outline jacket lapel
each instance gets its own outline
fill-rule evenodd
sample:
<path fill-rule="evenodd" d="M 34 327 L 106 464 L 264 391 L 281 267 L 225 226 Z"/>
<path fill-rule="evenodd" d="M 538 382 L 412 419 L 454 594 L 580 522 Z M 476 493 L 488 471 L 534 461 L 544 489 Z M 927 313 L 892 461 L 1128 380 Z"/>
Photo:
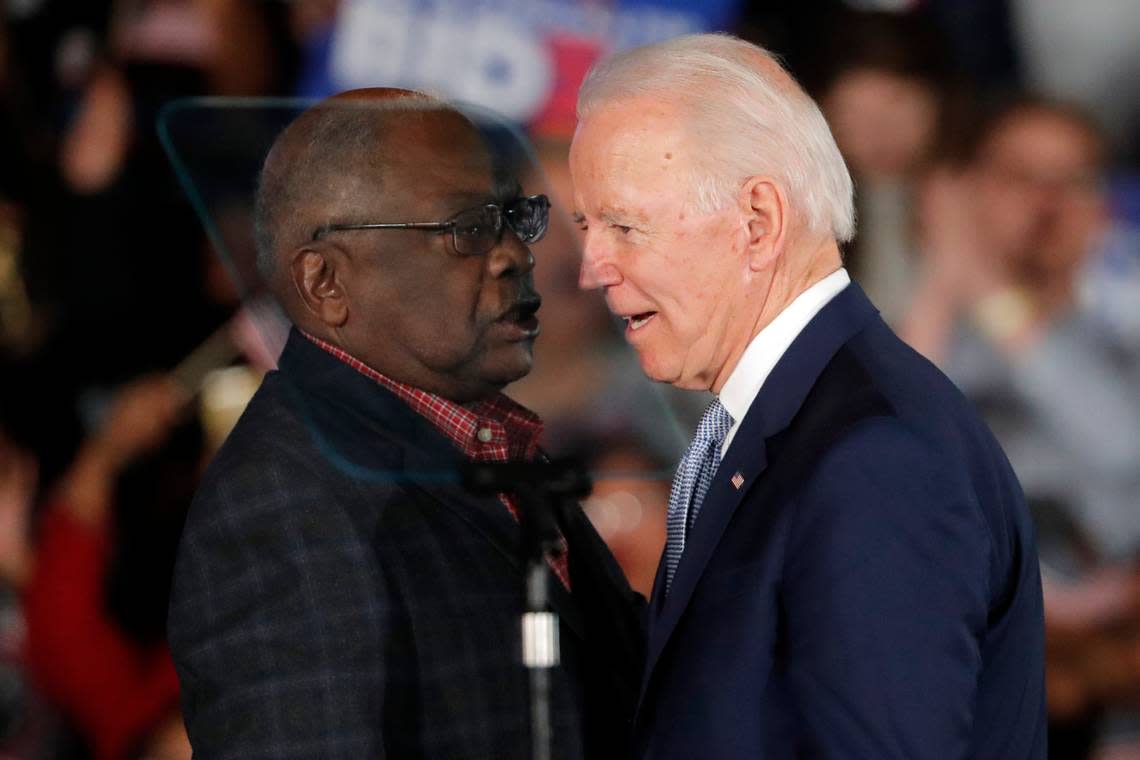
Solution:
<path fill-rule="evenodd" d="M 654 589 L 650 615 L 650 634 L 642 692 L 642 701 L 655 666 L 685 610 L 713 553 L 740 503 L 767 468 L 767 439 L 785 429 L 800 408 L 816 380 L 840 347 L 865 327 L 877 312 L 858 286 L 852 283 L 832 299 L 809 323 L 789 347 L 768 377 L 741 424 L 713 479 L 688 538 L 668 595 L 663 594 L 664 576 L 660 569 Z"/>
<path fill-rule="evenodd" d="M 667 555 L 663 548 L 652 589 L 647 612 L 648 618 L 648 624 L 651 630 L 660 617 L 666 597 L 664 592 L 667 567 Z"/>

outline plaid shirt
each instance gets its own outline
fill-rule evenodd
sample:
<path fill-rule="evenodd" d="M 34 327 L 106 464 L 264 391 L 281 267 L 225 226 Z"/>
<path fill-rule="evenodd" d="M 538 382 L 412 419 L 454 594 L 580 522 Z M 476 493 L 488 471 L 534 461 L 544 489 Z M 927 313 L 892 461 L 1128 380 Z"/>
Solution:
<path fill-rule="evenodd" d="M 394 380 L 378 372 L 338 347 L 301 331 L 311 342 L 393 393 L 446 437 L 472 462 L 532 461 L 538 452 L 538 441 L 543 429 L 543 423 L 537 415 L 502 394 L 466 407 L 439 396 Z M 551 569 L 566 588 L 571 588 L 565 543 L 563 538 L 560 551 L 546 557 Z M 499 498 L 517 522 L 520 518 L 518 505 L 512 494 L 500 493 Z"/>

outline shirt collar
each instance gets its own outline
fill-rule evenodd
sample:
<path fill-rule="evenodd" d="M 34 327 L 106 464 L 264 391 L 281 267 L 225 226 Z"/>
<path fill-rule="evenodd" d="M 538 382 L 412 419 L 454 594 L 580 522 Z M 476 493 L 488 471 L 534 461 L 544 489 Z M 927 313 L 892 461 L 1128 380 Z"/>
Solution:
<path fill-rule="evenodd" d="M 341 349 L 304 331 L 299 331 L 312 343 L 390 391 L 447 438 L 469 459 L 476 461 L 532 460 L 536 456 L 543 423 L 537 415 L 501 393 L 489 399 L 466 406 L 391 378 L 379 372 Z"/>
<path fill-rule="evenodd" d="M 851 282 L 849 275 L 842 267 L 811 286 L 796 298 L 753 338 L 722 388 L 718 398 L 734 422 L 724 442 L 722 451 L 726 451 L 739 426 L 769 375 L 793 341 L 822 308 Z"/>

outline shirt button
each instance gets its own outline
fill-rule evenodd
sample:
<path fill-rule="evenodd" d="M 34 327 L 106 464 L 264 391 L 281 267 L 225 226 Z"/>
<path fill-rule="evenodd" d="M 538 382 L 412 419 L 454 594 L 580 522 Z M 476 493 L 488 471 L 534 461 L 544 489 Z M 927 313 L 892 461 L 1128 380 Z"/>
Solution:
<path fill-rule="evenodd" d="M 478 430 L 476 436 L 479 441 L 484 443 L 488 443 L 492 440 L 493 436 L 492 430 L 486 426 Z"/>

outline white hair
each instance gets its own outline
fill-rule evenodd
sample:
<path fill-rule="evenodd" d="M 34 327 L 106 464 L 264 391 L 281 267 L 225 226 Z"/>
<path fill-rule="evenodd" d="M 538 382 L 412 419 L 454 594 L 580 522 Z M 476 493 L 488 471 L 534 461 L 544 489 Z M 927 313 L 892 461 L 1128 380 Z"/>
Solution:
<path fill-rule="evenodd" d="M 594 65 L 579 91 L 577 111 L 581 121 L 606 102 L 650 96 L 681 104 L 687 117 L 686 127 L 698 148 L 693 203 L 702 212 L 711 212 L 732 203 L 746 178 L 761 174 L 773 177 L 786 193 L 793 210 L 811 230 L 822 234 L 829 231 L 837 241 L 846 242 L 854 236 L 853 181 L 818 105 L 788 76 L 787 81 L 765 69 L 760 55 L 779 66 L 774 56 L 763 48 L 726 34 L 694 34 L 624 51 Z"/>

